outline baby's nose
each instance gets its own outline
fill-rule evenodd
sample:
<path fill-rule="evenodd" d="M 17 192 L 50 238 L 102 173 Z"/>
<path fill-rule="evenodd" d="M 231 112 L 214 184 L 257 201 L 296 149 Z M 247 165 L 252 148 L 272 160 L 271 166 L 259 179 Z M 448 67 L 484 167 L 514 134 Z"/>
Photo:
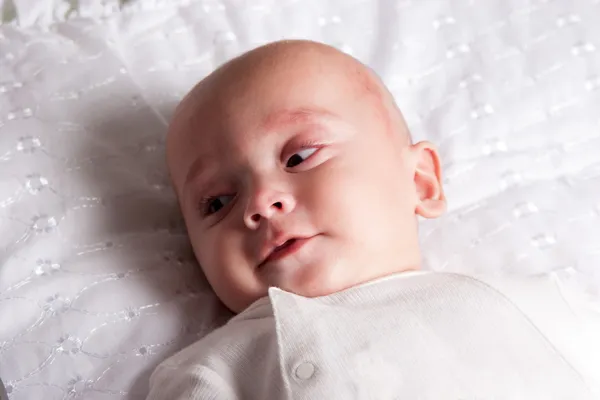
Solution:
<path fill-rule="evenodd" d="M 276 191 L 262 191 L 257 193 L 250 200 L 244 216 L 245 223 L 249 228 L 253 229 L 257 228 L 260 223 L 261 219 L 270 219 L 277 215 L 283 215 L 292 211 L 295 206 L 295 202 L 292 194 Z"/>

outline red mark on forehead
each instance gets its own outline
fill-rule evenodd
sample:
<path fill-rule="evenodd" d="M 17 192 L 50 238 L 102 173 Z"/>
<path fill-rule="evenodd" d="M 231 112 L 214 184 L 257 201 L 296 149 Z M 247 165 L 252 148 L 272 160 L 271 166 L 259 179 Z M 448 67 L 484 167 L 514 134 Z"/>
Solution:
<path fill-rule="evenodd" d="M 357 66 L 351 79 L 356 79 L 358 87 L 360 94 L 374 95 L 377 99 L 381 99 L 381 91 L 380 89 L 374 80 L 374 77 L 370 76 L 368 72 L 364 66 L 360 65 L 361 66 Z"/>
<path fill-rule="evenodd" d="M 266 130 L 270 130 L 285 126 L 311 122 L 313 120 L 319 118 L 329 118 L 334 116 L 334 114 L 327 110 L 320 108 L 303 107 L 294 109 L 278 111 L 267 116 L 262 123 L 261 127 Z"/>
<path fill-rule="evenodd" d="M 384 93 L 385 89 L 377 83 L 375 76 L 371 75 L 365 67 L 361 66 L 356 67 L 354 77 L 357 81 L 357 86 L 360 96 L 371 97 L 372 105 L 376 113 L 381 120 L 384 121 L 386 133 L 389 135 L 393 135 L 392 123 L 390 113 L 385 104 Z"/>

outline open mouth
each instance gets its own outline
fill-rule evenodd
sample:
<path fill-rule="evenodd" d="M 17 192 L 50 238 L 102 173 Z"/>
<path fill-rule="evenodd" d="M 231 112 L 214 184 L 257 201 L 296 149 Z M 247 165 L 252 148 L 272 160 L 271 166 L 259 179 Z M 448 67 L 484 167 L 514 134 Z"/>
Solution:
<path fill-rule="evenodd" d="M 293 238 L 288 240 L 281 245 L 275 248 L 266 259 L 262 262 L 260 266 L 263 266 L 269 262 L 281 259 L 298 251 L 306 243 L 311 239 L 309 238 Z"/>
<path fill-rule="evenodd" d="M 271 254 L 273 254 L 283 249 L 288 247 L 294 243 L 297 240 L 293 238 L 288 240 L 281 245 L 275 248 Z"/>
<path fill-rule="evenodd" d="M 293 244 L 297 242 L 297 239 L 289 239 L 281 245 L 277 247 L 272 251 L 264 262 L 265 263 L 266 263 L 275 259 L 278 259 L 282 257 L 287 254 L 286 250 L 290 249 Z"/>

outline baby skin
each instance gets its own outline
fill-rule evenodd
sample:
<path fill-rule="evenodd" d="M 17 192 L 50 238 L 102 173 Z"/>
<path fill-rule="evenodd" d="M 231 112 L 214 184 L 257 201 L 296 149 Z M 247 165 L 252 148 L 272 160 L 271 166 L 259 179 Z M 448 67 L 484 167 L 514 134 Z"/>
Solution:
<path fill-rule="evenodd" d="M 271 44 L 242 55 L 221 67 L 198 84 L 185 98 L 177 109 L 168 134 L 168 160 L 172 179 L 196 256 L 209 282 L 223 303 L 238 314 L 274 286 L 307 297 L 327 295 L 390 274 L 419 269 L 420 261 L 417 230 L 417 216 L 438 217 L 445 209 L 438 153 L 433 144 L 426 142 L 411 144 L 408 129 L 391 95 L 373 72 L 351 57 L 322 44 L 290 41 Z"/>
<path fill-rule="evenodd" d="M 436 218 L 446 209 L 438 152 L 431 142 L 413 143 L 404 120 L 389 91 L 373 71 L 353 58 L 327 45 L 305 41 L 282 41 L 259 47 L 224 64 L 196 85 L 176 108 L 167 136 L 167 156 L 170 173 L 196 257 L 217 297 L 236 314 L 227 324 L 160 365 L 151 378 L 150 399 L 359 399 L 590 398 L 590 387 L 558 345 L 538 332 L 549 323 L 521 311 L 536 311 L 536 302 L 507 300 L 506 293 L 472 277 L 421 271 L 417 217 Z M 568 319 L 568 307 L 557 303 L 554 307 Z"/>

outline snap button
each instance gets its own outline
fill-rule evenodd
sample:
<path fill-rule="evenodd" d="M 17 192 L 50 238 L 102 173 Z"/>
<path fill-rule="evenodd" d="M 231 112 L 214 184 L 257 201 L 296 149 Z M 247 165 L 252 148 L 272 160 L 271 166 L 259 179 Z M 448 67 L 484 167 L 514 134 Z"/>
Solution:
<path fill-rule="evenodd" d="M 302 380 L 306 380 L 312 377 L 314 373 L 315 369 L 315 367 L 312 363 L 308 362 L 303 362 L 297 366 L 295 370 L 295 374 L 297 378 Z"/>

